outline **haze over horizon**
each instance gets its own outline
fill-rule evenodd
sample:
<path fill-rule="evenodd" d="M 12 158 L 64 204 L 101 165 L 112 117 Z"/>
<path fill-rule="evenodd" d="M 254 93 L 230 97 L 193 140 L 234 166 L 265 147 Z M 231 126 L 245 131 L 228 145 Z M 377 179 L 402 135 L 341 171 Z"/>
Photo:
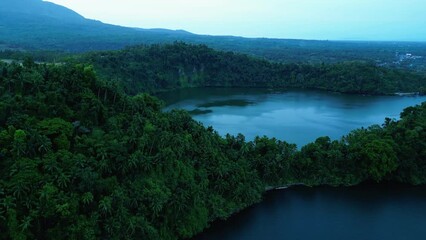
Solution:
<path fill-rule="evenodd" d="M 47 0 L 49 1 L 70 8 L 87 18 L 99 20 L 106 23 L 130 27 L 149 28 L 182 29 L 196 34 L 219 35 L 228 35 L 248 37 L 256 37 L 298 39 L 333 40 L 396 41 L 426 41 L 426 18 L 424 14 L 426 4 L 425 0 L 349 0 L 345 1 L 337 0 L 326 0 L 322 1 L 312 0 L 214 0 L 141 0 Z"/>

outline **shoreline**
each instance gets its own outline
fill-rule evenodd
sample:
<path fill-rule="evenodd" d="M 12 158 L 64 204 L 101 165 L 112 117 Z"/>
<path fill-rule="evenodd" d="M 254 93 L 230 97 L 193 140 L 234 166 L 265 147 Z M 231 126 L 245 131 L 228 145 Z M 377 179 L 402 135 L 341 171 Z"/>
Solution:
<path fill-rule="evenodd" d="M 396 96 L 400 96 L 402 97 L 407 96 L 421 96 L 421 93 L 419 92 L 395 92 L 394 95 Z"/>
<path fill-rule="evenodd" d="M 297 186 L 311 187 L 313 186 L 303 183 L 290 183 L 292 184 L 288 184 L 277 186 L 269 186 L 265 187 L 265 192 L 268 192 L 278 190 L 282 190 Z"/>

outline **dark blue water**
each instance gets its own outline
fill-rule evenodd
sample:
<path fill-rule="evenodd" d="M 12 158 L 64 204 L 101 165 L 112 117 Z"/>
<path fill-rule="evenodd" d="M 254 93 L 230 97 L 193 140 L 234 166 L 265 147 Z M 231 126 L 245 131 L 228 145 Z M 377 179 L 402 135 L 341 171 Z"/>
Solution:
<path fill-rule="evenodd" d="M 426 239 L 426 187 L 415 187 L 403 185 L 364 185 L 350 188 L 338 188 L 324 187 L 310 188 L 300 187 L 267 193 L 262 202 L 233 216 L 226 221 L 220 221 L 213 223 L 211 228 L 198 236 L 193 240 L 258 240 L 293 239 L 355 240 L 406 239 L 417 239 L 422 240 Z"/>

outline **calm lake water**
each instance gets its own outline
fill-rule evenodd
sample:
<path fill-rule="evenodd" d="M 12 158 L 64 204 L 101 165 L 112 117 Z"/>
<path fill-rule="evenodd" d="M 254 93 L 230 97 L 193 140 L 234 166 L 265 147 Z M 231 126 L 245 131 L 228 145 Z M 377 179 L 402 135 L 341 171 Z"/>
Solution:
<path fill-rule="evenodd" d="M 272 91 L 264 89 L 231 89 L 206 88 L 202 89 L 188 89 L 166 93 L 159 95 L 168 105 L 166 110 L 179 108 L 194 112 L 193 118 L 207 126 L 212 126 L 222 135 L 229 133 L 234 135 L 241 133 L 245 135 L 247 140 L 253 140 L 256 135 L 274 137 L 301 146 L 313 141 L 320 136 L 329 136 L 333 139 L 337 139 L 354 129 L 362 127 L 367 127 L 373 124 L 383 124 L 385 117 L 398 118 L 401 111 L 406 107 L 426 101 L 426 97 L 369 96 L 352 95 L 315 91 Z"/>
<path fill-rule="evenodd" d="M 365 240 L 396 239 L 400 240 L 411 239 L 426 240 L 426 187 L 403 186 L 395 185 L 366 185 L 349 188 L 333 188 L 329 187 L 309 188 L 300 187 L 270 192 L 264 196 L 264 201 L 247 209 L 225 221 L 214 222 L 211 227 L 193 240 L 267 240 L 284 239 Z M 221 134 L 231 133 L 232 134 L 243 133 L 249 141 L 257 135 L 265 135 L 301 145 L 313 141 L 318 137 L 327 135 L 334 139 L 338 139 L 353 129 L 384 123 L 385 117 L 399 118 L 399 113 L 406 107 L 426 101 L 426 97 L 365 96 L 339 94 L 316 91 L 271 91 L 259 89 L 189 89 L 163 94 L 159 97 L 168 103 L 166 110 L 177 108 L 185 109 L 194 113 L 194 118 L 207 126 L 212 126 Z"/>
<path fill-rule="evenodd" d="M 192 240 L 298 240 L 311 240 L 315 239 L 328 240 L 421 240 L 426 239 L 426 187 L 417 187 L 397 185 L 382 185 L 366 185 L 349 188 L 335 188 L 327 187 L 309 188 L 299 187 L 267 193 L 262 202 L 247 209 L 231 217 L 226 221 L 213 222 L 212 227 Z"/>

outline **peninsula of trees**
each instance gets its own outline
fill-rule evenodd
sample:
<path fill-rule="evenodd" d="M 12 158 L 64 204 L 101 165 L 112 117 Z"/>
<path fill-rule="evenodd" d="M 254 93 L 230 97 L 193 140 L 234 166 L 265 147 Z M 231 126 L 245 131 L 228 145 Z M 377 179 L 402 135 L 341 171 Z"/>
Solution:
<path fill-rule="evenodd" d="M 386 119 L 383 125 L 355 130 L 337 141 L 322 137 L 298 150 L 296 145 L 265 137 L 258 137 L 248 143 L 242 135 L 222 137 L 211 128 L 206 128 L 192 119 L 186 111 L 162 112 L 162 102 L 144 93 L 133 95 L 132 89 L 139 90 L 171 89 L 188 86 L 239 86 L 246 81 L 248 86 L 295 87 L 314 87 L 345 92 L 343 82 L 354 85 L 356 93 L 384 93 L 415 90 L 424 83 L 424 78 L 362 63 L 311 66 L 307 65 L 281 65 L 230 53 L 218 53 L 205 47 L 176 44 L 165 46 L 141 47 L 115 52 L 90 54 L 86 57 L 94 64 L 97 74 L 92 66 L 83 64 L 35 64 L 29 60 L 21 64 L 0 64 L 0 239 L 186 239 L 202 231 L 211 221 L 224 218 L 260 200 L 267 187 L 302 182 L 308 185 L 353 185 L 369 180 L 378 181 L 396 181 L 413 184 L 426 184 L 426 103 L 404 109 L 399 120 Z"/>

